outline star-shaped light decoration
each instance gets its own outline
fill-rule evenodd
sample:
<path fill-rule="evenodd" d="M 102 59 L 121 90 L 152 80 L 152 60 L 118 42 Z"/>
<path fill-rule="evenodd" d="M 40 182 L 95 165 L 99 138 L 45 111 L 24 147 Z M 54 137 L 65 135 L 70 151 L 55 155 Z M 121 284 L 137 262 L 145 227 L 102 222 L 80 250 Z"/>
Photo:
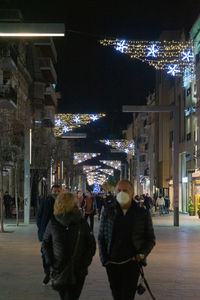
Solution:
<path fill-rule="evenodd" d="M 154 44 L 147 48 L 148 51 L 147 56 L 149 56 L 156 57 L 156 53 L 158 53 L 158 51 L 159 51 L 157 46 Z"/>
<path fill-rule="evenodd" d="M 183 61 L 187 61 L 187 62 L 191 61 L 194 57 L 192 52 L 191 49 L 186 52 L 183 52 L 182 55 L 183 56 L 182 59 Z"/>
<path fill-rule="evenodd" d="M 117 43 L 116 50 L 122 52 L 120 53 L 125 53 L 127 48 L 129 47 L 126 45 L 126 41 L 125 40 L 121 40 L 123 41 L 120 41 Z"/>
<path fill-rule="evenodd" d="M 179 67 L 175 64 L 176 65 L 169 65 L 168 68 L 168 72 L 167 73 L 173 76 L 176 76 L 177 73 L 180 73 L 180 69 L 177 68 Z"/>
<path fill-rule="evenodd" d="M 134 155 L 135 151 L 134 142 L 133 140 L 128 140 L 122 139 L 120 140 L 101 140 L 99 141 L 103 143 L 107 146 L 111 146 L 110 147 L 114 148 L 120 152 L 125 152 L 125 153 L 130 155 Z"/>

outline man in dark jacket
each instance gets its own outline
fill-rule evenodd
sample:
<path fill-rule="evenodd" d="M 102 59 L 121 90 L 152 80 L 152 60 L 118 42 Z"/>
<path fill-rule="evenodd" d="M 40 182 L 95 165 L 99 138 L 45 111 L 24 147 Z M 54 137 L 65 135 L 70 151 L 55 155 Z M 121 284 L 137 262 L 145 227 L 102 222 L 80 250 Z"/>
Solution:
<path fill-rule="evenodd" d="M 54 203 L 57 196 L 61 191 L 61 189 L 59 185 L 54 185 L 52 188 L 50 196 L 49 194 L 46 199 L 45 199 L 41 202 L 37 216 L 38 237 L 38 238 L 40 242 L 42 242 L 44 233 L 46 229 L 46 227 L 49 221 L 52 217 L 53 215 Z M 48 283 L 50 280 L 50 266 L 46 263 L 43 251 L 43 247 L 41 247 L 42 259 L 45 276 L 43 282 L 44 285 L 48 284 Z"/>
<path fill-rule="evenodd" d="M 99 251 L 101 262 L 106 269 L 112 292 L 113 299 L 118 300 L 133 300 L 136 292 L 139 275 L 139 270 L 138 263 L 142 263 L 145 264 L 146 257 L 151 251 L 155 244 L 155 237 L 150 212 L 143 207 L 140 207 L 133 199 L 133 189 L 130 182 L 126 180 L 123 180 L 118 182 L 116 189 L 117 194 L 116 199 L 111 205 L 105 207 L 101 220 L 98 239 L 99 241 Z"/>

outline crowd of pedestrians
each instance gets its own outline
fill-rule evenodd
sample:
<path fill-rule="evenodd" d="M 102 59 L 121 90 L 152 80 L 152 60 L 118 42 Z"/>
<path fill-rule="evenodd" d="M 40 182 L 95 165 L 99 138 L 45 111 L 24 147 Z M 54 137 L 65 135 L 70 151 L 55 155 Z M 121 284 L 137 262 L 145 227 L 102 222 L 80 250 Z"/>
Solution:
<path fill-rule="evenodd" d="M 75 300 L 79 299 L 88 271 L 88 268 L 96 251 L 96 241 L 93 232 L 95 214 L 99 223 L 98 241 L 99 247 L 99 253 L 102 266 L 106 268 L 108 279 L 114 300 L 133 300 L 138 287 L 138 281 L 140 274 L 140 266 L 145 266 L 147 256 L 151 251 L 155 244 L 155 237 L 150 213 L 151 207 L 149 195 L 143 199 L 143 203 L 141 197 L 133 197 L 133 188 L 129 181 L 123 180 L 117 183 L 115 197 L 112 193 L 104 194 L 93 194 L 89 190 L 85 194 L 79 191 L 75 195 L 67 191 L 63 192 L 59 186 L 53 186 L 51 193 L 47 198 L 42 201 L 37 216 L 38 238 L 41 243 L 42 260 L 44 271 L 43 285 L 50 283 L 54 289 L 58 291 L 61 300 Z"/>

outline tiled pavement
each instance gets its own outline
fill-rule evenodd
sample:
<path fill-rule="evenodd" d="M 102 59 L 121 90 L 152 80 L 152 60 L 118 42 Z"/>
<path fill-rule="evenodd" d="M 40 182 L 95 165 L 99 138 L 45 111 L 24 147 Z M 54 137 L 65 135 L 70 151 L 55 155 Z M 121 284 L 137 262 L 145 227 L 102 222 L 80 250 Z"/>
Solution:
<path fill-rule="evenodd" d="M 190 217 L 183 215 L 180 218 L 180 227 L 172 227 L 172 216 L 154 217 L 153 218 L 157 240 L 156 246 L 149 257 L 148 261 L 148 265 L 145 269 L 146 276 L 157 300 L 200 300 L 200 220 L 196 217 Z M 59 298 L 56 292 L 52 290 L 50 286 L 44 288 L 41 284 L 43 277 L 40 254 L 40 244 L 37 239 L 36 229 L 36 225 L 32 223 L 29 227 L 23 226 L 16 227 L 8 224 L 4 227 L 9 233 L 0 234 L 0 300 L 55 300 Z M 105 270 L 100 264 L 97 252 L 90 269 L 80 300 L 110 300 L 112 299 L 108 285 Z M 136 300 L 146 300 L 151 299 L 147 292 L 141 296 L 136 296 Z M 98 219 L 95 222 L 95 235 L 98 231 Z"/>

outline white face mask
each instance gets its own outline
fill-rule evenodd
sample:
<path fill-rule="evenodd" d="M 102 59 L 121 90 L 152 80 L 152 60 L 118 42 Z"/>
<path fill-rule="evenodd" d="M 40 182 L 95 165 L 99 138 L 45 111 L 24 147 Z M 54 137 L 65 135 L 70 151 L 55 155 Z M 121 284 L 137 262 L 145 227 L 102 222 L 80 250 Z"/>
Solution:
<path fill-rule="evenodd" d="M 130 201 L 130 197 L 128 193 L 122 191 L 118 193 L 116 198 L 119 204 L 121 205 L 125 205 Z"/>

